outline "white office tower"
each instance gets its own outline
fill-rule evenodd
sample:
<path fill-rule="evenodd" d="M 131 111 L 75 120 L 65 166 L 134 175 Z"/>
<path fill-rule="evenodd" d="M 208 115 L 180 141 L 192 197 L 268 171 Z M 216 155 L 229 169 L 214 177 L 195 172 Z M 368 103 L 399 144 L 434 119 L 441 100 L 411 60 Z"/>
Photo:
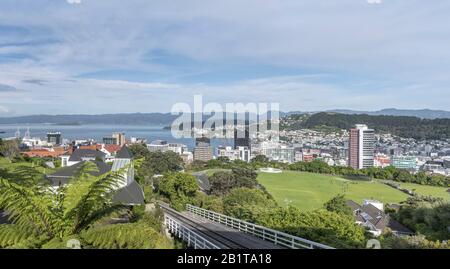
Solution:
<path fill-rule="evenodd" d="M 354 128 L 350 130 L 349 147 L 349 166 L 355 169 L 369 168 L 374 166 L 374 149 L 375 137 L 373 129 L 369 129 L 367 125 L 357 124 Z"/>

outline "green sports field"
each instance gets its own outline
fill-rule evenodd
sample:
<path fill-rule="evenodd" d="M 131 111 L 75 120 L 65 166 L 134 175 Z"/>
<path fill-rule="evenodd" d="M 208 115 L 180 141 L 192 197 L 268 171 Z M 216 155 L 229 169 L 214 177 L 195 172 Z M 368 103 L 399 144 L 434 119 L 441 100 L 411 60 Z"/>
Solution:
<path fill-rule="evenodd" d="M 352 181 L 344 179 L 340 177 L 318 174 L 290 171 L 285 171 L 279 174 L 263 173 L 259 173 L 258 180 L 274 197 L 280 205 L 286 205 L 291 204 L 296 206 L 303 210 L 311 210 L 319 208 L 328 200 L 338 194 L 343 193 L 348 198 L 360 203 L 365 199 L 374 199 L 379 200 L 385 203 L 397 203 L 406 199 L 407 195 L 395 189 L 381 183 L 374 181 L 370 182 L 364 181 Z"/>
<path fill-rule="evenodd" d="M 435 197 L 442 198 L 445 200 L 450 201 L 450 195 L 447 191 L 449 188 L 433 186 L 422 185 L 409 183 L 400 183 L 401 187 L 411 190 L 419 194 L 427 196 L 431 196 Z"/>

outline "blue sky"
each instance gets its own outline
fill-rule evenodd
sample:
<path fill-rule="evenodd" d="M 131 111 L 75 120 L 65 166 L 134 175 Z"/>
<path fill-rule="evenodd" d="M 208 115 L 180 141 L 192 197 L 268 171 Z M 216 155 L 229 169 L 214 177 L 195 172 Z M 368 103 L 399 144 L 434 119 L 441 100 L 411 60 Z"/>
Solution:
<path fill-rule="evenodd" d="M 339 108 L 344 109 L 375 110 L 390 107 L 409 109 L 429 108 L 450 110 L 450 2 L 446 0 L 383 0 L 378 3 L 368 0 L 263 0 L 229 0 L 225 1 L 193 0 L 153 1 L 149 0 L 1 0 L 0 5 L 0 116 L 36 114 L 88 114 L 134 112 L 168 112 L 176 102 L 193 102 L 193 94 L 202 94 L 205 102 L 278 102 L 282 111 L 313 111 Z"/>

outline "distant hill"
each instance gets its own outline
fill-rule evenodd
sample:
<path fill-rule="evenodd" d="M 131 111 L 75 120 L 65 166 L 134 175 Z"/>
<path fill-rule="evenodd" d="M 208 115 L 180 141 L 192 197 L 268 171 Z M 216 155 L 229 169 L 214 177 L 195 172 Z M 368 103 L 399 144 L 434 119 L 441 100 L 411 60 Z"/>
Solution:
<path fill-rule="evenodd" d="M 323 112 L 310 115 L 303 114 L 299 115 L 292 115 L 284 120 L 281 125 L 283 129 L 290 129 L 294 130 L 304 128 L 313 129 L 325 126 L 341 129 L 350 129 L 356 124 L 366 124 L 380 133 L 389 133 L 406 138 L 425 139 L 446 139 L 450 138 L 450 119 L 423 119 L 416 117 L 396 116 L 378 115 L 356 114 L 346 114 L 331 112 Z"/>
<path fill-rule="evenodd" d="M 129 125 L 149 124 L 154 125 L 162 125 L 164 126 L 171 125 L 175 119 L 179 117 L 178 115 L 173 115 L 170 113 L 124 113 L 122 114 L 112 114 L 90 115 L 85 115 L 81 114 L 77 115 L 36 115 L 13 117 L 0 117 L 0 124 L 38 124 L 42 123 L 60 125 L 70 125 L 93 124 L 106 124 Z M 224 113 L 224 118 L 233 117 L 233 113 L 227 114 Z M 255 116 L 256 115 L 252 113 L 252 117 L 246 115 L 252 122 Z M 203 121 L 204 121 L 212 115 L 203 115 Z M 263 116 L 270 117 L 271 115 L 271 110 Z M 243 115 L 243 112 L 239 118 L 242 119 Z M 281 118 L 284 114 L 280 113 Z M 190 116 L 194 119 L 193 114 Z"/>
<path fill-rule="evenodd" d="M 0 124 L 26 124 L 47 123 L 63 125 L 72 124 L 121 124 L 125 125 L 138 124 L 167 125 L 172 123 L 177 117 L 172 115 L 169 113 L 133 113 L 129 114 L 114 114 L 92 115 L 37 115 L 16 117 L 4 118 L 0 118 Z"/>
<path fill-rule="evenodd" d="M 450 111 L 438 110 L 425 109 L 415 110 L 405 110 L 392 108 L 383 109 L 378 111 L 360 111 L 340 109 L 330 110 L 324 112 L 334 112 L 344 114 L 357 114 L 376 115 L 399 116 L 405 116 L 416 117 L 424 119 L 428 119 L 449 118 L 450 120 Z"/>

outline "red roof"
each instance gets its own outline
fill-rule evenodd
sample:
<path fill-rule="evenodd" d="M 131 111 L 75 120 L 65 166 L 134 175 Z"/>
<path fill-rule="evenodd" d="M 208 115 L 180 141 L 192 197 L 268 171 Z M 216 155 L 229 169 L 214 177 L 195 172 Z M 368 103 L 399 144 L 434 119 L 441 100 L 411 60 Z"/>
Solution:
<path fill-rule="evenodd" d="M 97 150 L 97 145 L 92 145 L 88 146 L 79 146 L 79 149 L 93 150 Z"/>
<path fill-rule="evenodd" d="M 119 145 L 108 144 L 104 146 L 104 149 L 108 151 L 108 152 L 112 154 L 118 152 L 121 148 L 121 146 Z"/>
<path fill-rule="evenodd" d="M 24 155 L 30 157 L 42 157 L 40 158 L 47 157 L 57 157 L 65 154 L 68 152 L 65 150 L 60 150 L 60 149 L 52 151 L 45 149 L 34 149 L 21 153 Z"/>

